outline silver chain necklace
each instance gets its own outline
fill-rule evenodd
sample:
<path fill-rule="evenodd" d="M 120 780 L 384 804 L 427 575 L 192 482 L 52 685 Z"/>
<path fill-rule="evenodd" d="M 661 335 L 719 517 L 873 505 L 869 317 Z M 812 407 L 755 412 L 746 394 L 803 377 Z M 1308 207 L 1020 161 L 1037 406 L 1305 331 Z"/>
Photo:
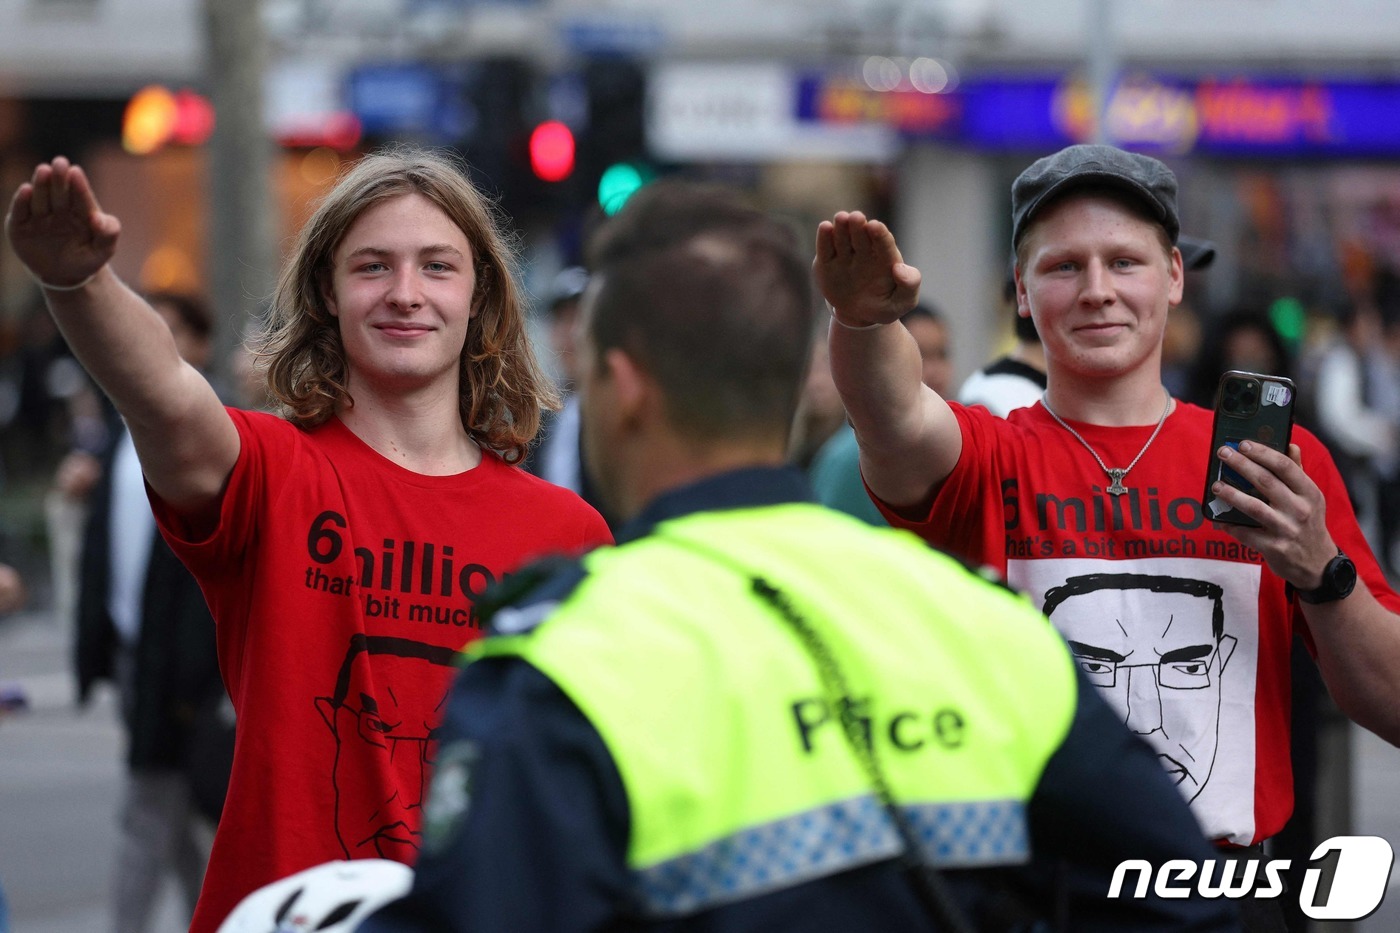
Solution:
<path fill-rule="evenodd" d="M 1151 435 L 1135 457 L 1125 468 L 1109 468 L 1094 448 L 1071 426 L 1054 411 L 1048 403 L 1047 393 L 1042 395 L 1042 403 L 1046 410 L 1058 424 L 1066 430 L 1090 453 L 1109 478 L 1111 482 L 1106 491 L 1113 496 L 1124 495 L 1129 489 L 1122 484 L 1123 479 L 1148 450 L 1160 432 L 1172 405 L 1172 397 L 1168 392 L 1166 402 L 1158 422 Z"/>

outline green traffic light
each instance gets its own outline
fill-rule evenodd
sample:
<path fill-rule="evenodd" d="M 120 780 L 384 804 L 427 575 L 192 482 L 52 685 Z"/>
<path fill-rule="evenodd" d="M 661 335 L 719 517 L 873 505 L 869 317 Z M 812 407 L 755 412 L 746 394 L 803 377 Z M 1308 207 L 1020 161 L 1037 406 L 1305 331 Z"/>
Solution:
<path fill-rule="evenodd" d="M 619 210 L 633 194 L 647 183 L 649 174 L 635 164 L 623 162 L 610 165 L 601 175 L 598 187 L 598 202 L 606 214 L 613 215 Z"/>

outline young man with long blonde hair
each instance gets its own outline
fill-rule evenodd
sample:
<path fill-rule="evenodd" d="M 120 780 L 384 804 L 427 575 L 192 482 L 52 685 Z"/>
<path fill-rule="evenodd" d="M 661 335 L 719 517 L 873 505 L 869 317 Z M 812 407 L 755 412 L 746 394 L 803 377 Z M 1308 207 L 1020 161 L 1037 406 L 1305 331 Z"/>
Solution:
<path fill-rule="evenodd" d="M 40 284 L 51 311 L 73 350 L 120 410 L 135 442 L 161 532 L 199 580 L 216 621 L 221 670 L 238 715 L 238 738 L 229 793 L 192 931 L 211 931 L 242 896 L 267 882 L 329 859 L 375 856 L 413 862 L 418 846 L 422 792 L 435 749 L 434 731 L 456 652 L 480 631 L 475 603 L 483 591 L 526 560 L 548 552 L 580 550 L 610 539 L 600 516 L 575 496 L 513 468 L 538 428 L 539 408 L 555 401 L 529 347 L 508 247 L 489 206 L 452 160 L 431 152 L 406 149 L 367 156 L 338 181 L 303 229 L 282 275 L 259 351 L 283 416 L 225 408 L 203 376 L 180 359 L 165 323 L 110 268 L 121 223 L 102 211 L 82 170 L 61 157 L 39 166 L 13 199 L 5 226 L 16 253 Z"/>

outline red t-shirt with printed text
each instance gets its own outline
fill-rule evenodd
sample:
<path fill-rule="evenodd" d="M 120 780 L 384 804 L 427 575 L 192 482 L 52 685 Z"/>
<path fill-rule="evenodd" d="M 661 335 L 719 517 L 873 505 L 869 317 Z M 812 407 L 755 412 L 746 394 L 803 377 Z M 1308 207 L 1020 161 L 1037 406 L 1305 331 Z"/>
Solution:
<path fill-rule="evenodd" d="M 1129 491 L 1119 497 L 1107 494 L 1108 477 L 1092 455 L 1039 404 L 1013 411 L 1004 421 L 981 409 L 952 405 L 963 435 L 960 461 L 938 490 L 928 514 L 915 521 L 880 506 L 893 525 L 913 530 L 938 547 L 998 571 L 1043 610 L 1066 638 L 1084 675 L 1098 686 L 1131 729 L 1151 744 L 1210 838 L 1249 845 L 1278 833 L 1293 809 L 1289 748 L 1291 640 L 1306 628 L 1301 611 L 1287 600 L 1283 581 L 1269 570 L 1261 556 L 1206 520 L 1200 504 L 1211 445 L 1212 412 L 1180 401 L 1123 482 Z M 1294 428 L 1304 467 L 1326 496 L 1328 531 L 1356 564 L 1362 580 L 1388 609 L 1400 612 L 1400 598 L 1391 590 L 1357 524 L 1346 490 L 1330 455 L 1310 431 Z M 1146 444 L 1156 425 L 1113 428 L 1070 422 L 1109 467 L 1126 467 Z"/>
<path fill-rule="evenodd" d="M 161 532 L 199 580 L 216 622 L 220 666 L 239 720 L 229 790 L 191 931 L 211 932 L 244 896 L 263 885 L 326 860 L 379 856 L 413 864 L 420 839 L 421 806 L 435 749 L 433 736 L 460 649 L 482 633 L 475 603 L 487 587 L 534 558 L 554 553 L 576 554 L 612 540 L 602 517 L 573 493 L 535 478 L 488 452 L 471 471 L 451 476 L 418 475 L 378 455 L 335 418 L 309 432 L 268 414 L 229 409 L 241 437 L 241 451 L 223 498 L 217 529 L 200 542 L 182 539 L 180 519 L 152 497 Z"/>

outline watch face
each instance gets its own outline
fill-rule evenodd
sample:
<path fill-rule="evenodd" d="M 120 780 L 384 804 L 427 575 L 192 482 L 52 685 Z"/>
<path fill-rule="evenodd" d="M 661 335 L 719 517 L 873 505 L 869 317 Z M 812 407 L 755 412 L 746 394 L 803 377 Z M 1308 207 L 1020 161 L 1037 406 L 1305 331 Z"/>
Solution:
<path fill-rule="evenodd" d="M 1341 597 L 1348 595 L 1354 587 L 1357 577 L 1357 572 L 1354 562 L 1344 555 L 1339 555 L 1328 565 L 1331 588 Z"/>
<path fill-rule="evenodd" d="M 1310 591 L 1296 591 L 1298 599 L 1311 604 L 1321 604 L 1343 599 L 1350 595 L 1358 578 L 1357 570 L 1353 561 L 1343 553 L 1339 553 L 1324 567 L 1319 587 Z"/>

